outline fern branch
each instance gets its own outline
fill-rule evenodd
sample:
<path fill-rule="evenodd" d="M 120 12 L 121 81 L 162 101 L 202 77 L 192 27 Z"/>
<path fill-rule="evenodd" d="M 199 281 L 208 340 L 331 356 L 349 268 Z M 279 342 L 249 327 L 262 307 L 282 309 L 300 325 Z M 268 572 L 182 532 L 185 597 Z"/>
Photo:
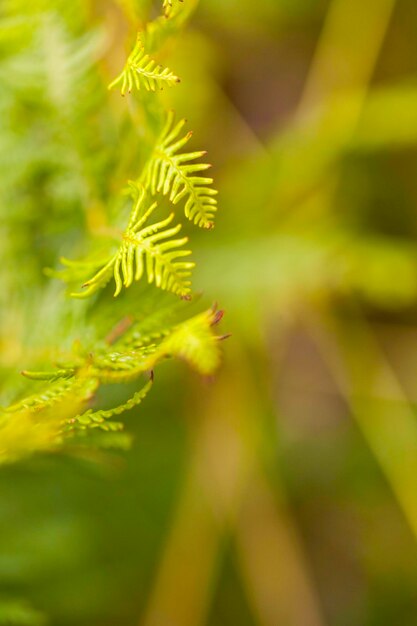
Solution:
<path fill-rule="evenodd" d="M 134 281 L 139 281 L 146 272 L 148 283 L 154 283 L 158 287 L 186 298 L 191 291 L 189 278 L 195 263 L 182 260 L 191 254 L 191 251 L 181 249 L 188 241 L 188 237 L 174 238 L 182 228 L 180 224 L 170 227 L 174 216 L 173 212 L 166 218 L 153 224 L 146 226 L 147 221 L 157 207 L 155 202 L 145 210 L 146 191 L 132 184 L 132 188 L 137 197 L 127 229 L 123 235 L 122 242 L 118 250 L 100 270 L 91 278 L 84 283 L 85 291 L 73 293 L 73 297 L 84 298 L 89 296 L 108 283 L 113 275 L 116 287 L 114 297 L 119 295 L 123 287 L 128 288 Z"/>
<path fill-rule="evenodd" d="M 88 428 L 99 428 L 103 430 L 118 430 L 124 427 L 120 423 L 106 421 L 116 416 L 118 416 L 140 404 L 150 390 L 153 384 L 153 372 L 149 381 L 138 391 L 124 403 L 108 410 L 102 410 L 94 411 L 90 409 L 84 413 L 68 420 L 67 431 L 84 430 Z"/>
<path fill-rule="evenodd" d="M 141 178 L 147 188 L 154 195 L 160 192 L 164 195 L 168 195 L 171 202 L 175 205 L 185 198 L 185 215 L 189 220 L 202 227 L 210 229 L 214 226 L 214 215 L 217 209 L 216 190 L 210 187 L 214 179 L 195 175 L 210 168 L 210 164 L 198 163 L 193 162 L 205 155 L 205 151 L 185 153 L 179 152 L 188 142 L 192 135 L 191 132 L 180 138 L 181 131 L 185 123 L 185 119 L 175 123 L 174 113 L 170 111 L 167 117 L 166 123 L 159 137 L 153 152 Z"/>
<path fill-rule="evenodd" d="M 40 393 L 29 396 L 5 409 L 4 412 L 9 413 L 16 413 L 21 411 L 38 412 L 52 407 L 57 404 L 62 403 L 70 399 L 75 398 L 79 401 L 86 402 L 93 396 L 99 384 L 99 380 L 95 377 L 91 376 L 89 372 L 81 369 L 77 372 L 74 372 L 71 377 L 62 378 L 58 375 L 53 376 L 52 373 L 48 373 L 49 377 L 49 385 Z M 32 372 L 32 379 L 42 380 L 41 373 L 36 374 Z"/>
<path fill-rule="evenodd" d="M 135 85 L 137 90 L 145 89 L 148 91 L 156 91 L 156 89 L 163 89 L 164 85 L 172 86 L 181 81 L 172 71 L 157 64 L 146 52 L 142 41 L 138 35 L 136 43 L 130 55 L 122 72 L 109 84 L 108 88 L 111 89 L 120 84 L 121 95 L 125 96 L 126 92 L 130 93 Z"/>
<path fill-rule="evenodd" d="M 113 439 L 124 425 L 111 419 L 139 404 L 151 388 L 153 381 L 153 373 L 145 386 L 123 403 L 109 409 L 83 411 L 86 402 L 90 402 L 101 384 L 131 381 L 154 369 L 159 362 L 169 357 L 181 358 L 203 375 L 212 375 L 220 362 L 219 338 L 212 329 L 221 320 L 222 312 L 214 308 L 164 330 L 163 335 L 155 339 L 155 343 L 149 343 L 149 337 L 145 334 L 141 345 L 140 337 L 144 322 L 137 320 L 129 330 L 128 336 L 115 339 L 116 349 L 112 345 L 100 344 L 95 353 L 88 350 L 83 354 L 76 348 L 79 364 L 73 371 L 59 368 L 55 371 L 25 373 L 35 380 L 43 380 L 47 383 L 39 393 L 29 396 L 0 412 L 0 463 L 9 462 L 38 450 L 49 450 L 61 447 L 67 436 L 86 435 L 88 430 L 97 433 L 105 430 L 110 437 L 109 446 L 118 442 Z M 126 445 L 126 438 L 122 439 L 121 444 Z"/>
<path fill-rule="evenodd" d="M 151 369 L 149 359 L 156 349 L 156 344 L 151 344 L 146 346 L 137 346 L 133 347 L 129 345 L 121 348 L 118 352 L 110 352 L 97 356 L 94 361 L 94 372 L 102 384 L 123 383 L 132 381 L 145 372 Z"/>
<path fill-rule="evenodd" d="M 219 367 L 221 355 L 218 340 L 223 338 L 215 335 L 211 328 L 219 322 L 223 314 L 214 307 L 178 325 L 160 344 L 148 361 L 148 366 L 152 367 L 159 361 L 166 357 L 177 357 L 183 359 L 194 369 L 203 375 L 211 375 Z"/>
<path fill-rule="evenodd" d="M 136 380 L 151 371 L 161 361 L 171 356 L 182 358 L 204 375 L 212 374 L 220 361 L 218 341 L 211 328 L 220 318 L 215 309 L 182 322 L 184 315 L 176 314 L 189 304 L 151 287 L 146 293 L 139 310 L 124 297 L 110 307 L 104 298 L 91 307 L 55 306 L 55 291 L 46 292 L 39 309 L 46 314 L 47 340 L 38 351 L 44 336 L 35 344 L 34 353 L 40 358 L 55 345 L 62 346 L 62 360 L 55 360 L 55 369 L 22 372 L 26 378 L 39 384 L 37 393 L 29 386 L 27 396 L 0 410 L 0 462 L 8 462 L 40 450 L 54 450 L 62 446 L 68 434 L 84 436 L 84 441 L 93 441 L 87 435 L 91 429 L 97 441 L 102 429 L 110 444 L 123 426 L 112 419 L 142 402 L 151 387 L 152 380 L 122 404 L 101 410 L 92 404 L 100 385 Z M 17 56 L 16 63 L 3 68 L 18 96 L 27 88 L 39 110 L 33 132 L 20 131 L 21 117 L 7 101 L 0 106 L 5 120 L 17 118 L 16 137 L 29 135 L 31 143 L 24 142 L 12 162 L 20 161 L 12 182 L 29 176 L 36 188 L 38 164 L 42 165 L 41 189 L 51 190 L 51 207 L 58 207 L 63 216 L 56 245 L 43 258 L 55 257 L 62 246 L 79 235 L 82 213 L 73 221 L 73 206 L 79 208 L 86 202 L 92 209 L 88 216 L 90 224 L 102 223 L 101 206 L 110 189 L 103 183 L 119 155 L 103 158 L 101 163 L 91 163 L 91 155 L 102 141 L 110 146 L 119 128 L 117 119 L 109 129 L 107 110 L 97 118 L 100 73 L 92 67 L 102 53 L 101 39 L 67 36 L 67 30 L 47 14 L 39 38 L 33 37 L 33 46 Z M 63 261 L 65 267 L 61 277 L 80 286 L 87 276 L 83 292 L 72 295 L 87 297 L 114 280 L 116 296 L 135 281 L 144 279 L 163 290 L 188 298 L 190 291 L 190 275 L 194 264 L 188 259 L 187 238 L 180 236 L 181 224 L 174 224 L 174 213 L 160 219 L 155 217 L 156 203 L 147 199 L 147 188 L 154 195 L 161 193 L 175 205 L 184 199 L 186 217 L 199 226 L 211 228 L 217 205 L 211 179 L 201 174 L 211 166 L 196 162 L 205 152 L 180 153 L 192 134 L 181 136 L 184 121 L 176 123 L 171 112 L 142 179 L 143 187 L 134 186 L 135 196 L 129 221 L 105 251 L 105 257 L 94 257 L 82 262 Z M 118 87 L 123 95 L 136 89 L 150 91 L 176 84 L 180 79 L 169 69 L 156 64 L 153 55 L 168 38 L 178 34 L 197 6 L 199 0 L 161 0 L 165 14 L 154 20 L 136 42 L 121 73 L 108 87 Z M 50 126 L 50 102 L 56 119 L 52 125 L 46 152 L 39 155 L 38 120 L 44 129 L 43 115 Z M 73 335 L 86 337 L 86 344 L 78 342 L 69 355 L 64 345 Z M 22 277 L 19 265 L 10 282 L 18 277 L 25 286 L 32 275 L 31 267 Z M 108 325 L 124 315 L 129 317 L 108 336 Z M 64 176 L 55 175 L 56 163 L 65 160 Z M 11 150 L 6 136 L 5 163 L 17 151 Z M 20 398 L 21 385 L 17 386 L 6 398 Z M 26 219 L 28 240 L 32 241 L 33 222 Z M 159 306 L 162 299 L 175 301 L 164 309 Z M 15 255 L 17 259 L 22 243 L 17 237 Z M 68 33 L 81 32 L 72 22 Z M 129 148 L 122 162 L 129 162 L 131 153 Z M 41 318 L 28 306 L 32 317 Z M 75 88 L 79 97 L 69 98 Z M 150 310 L 150 316 L 144 315 L 144 307 Z M 100 214 L 96 220 L 96 203 Z M 13 307 L 7 316 L 13 317 Z"/>

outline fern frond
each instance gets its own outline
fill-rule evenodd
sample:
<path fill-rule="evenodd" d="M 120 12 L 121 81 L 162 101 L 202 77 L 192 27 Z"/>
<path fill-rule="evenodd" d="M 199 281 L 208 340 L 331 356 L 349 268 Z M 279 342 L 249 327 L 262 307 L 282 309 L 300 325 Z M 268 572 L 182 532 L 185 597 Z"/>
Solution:
<path fill-rule="evenodd" d="M 66 283 L 71 283 L 82 282 L 86 276 L 96 271 L 105 264 L 107 257 L 103 258 L 85 259 L 81 261 L 76 261 L 68 259 L 64 257 L 60 257 L 60 263 L 65 267 L 62 269 L 56 270 L 48 268 L 44 269 L 44 273 L 49 277 L 58 279 Z M 111 277 L 111 272 L 109 278 Z"/>
<path fill-rule="evenodd" d="M 181 81 L 172 71 L 157 64 L 146 52 L 142 41 L 138 35 L 136 43 L 132 51 L 127 60 L 125 67 L 118 77 L 109 84 L 108 88 L 111 89 L 120 83 L 120 89 L 123 96 L 128 92 L 130 93 L 135 85 L 137 90 L 145 89 L 148 91 L 154 91 L 157 89 L 163 89 L 164 85 L 172 86 Z"/>
<path fill-rule="evenodd" d="M 27 397 L 3 410 L 7 413 L 16 413 L 20 411 L 39 412 L 64 402 L 69 398 L 76 398 L 84 403 L 93 396 L 99 384 L 99 380 L 86 372 L 81 370 L 70 377 L 63 378 L 60 376 L 49 373 L 49 385 L 38 393 Z M 41 380 L 40 374 L 36 379 Z M 32 378 L 35 378 L 32 372 Z"/>
<path fill-rule="evenodd" d="M 34 358 L 44 370 L 21 372 L 27 380 L 5 392 L 4 403 L 15 402 L 0 411 L 0 463 L 22 458 L 38 451 L 58 450 L 68 439 L 91 443 L 103 437 L 107 445 L 126 444 L 126 437 L 117 438 L 123 425 L 113 419 L 140 403 L 151 387 L 152 380 L 119 406 L 114 395 L 112 408 L 100 409 L 94 398 L 101 385 L 130 382 L 146 376 L 161 361 L 171 356 L 182 358 L 204 375 L 213 373 L 219 362 L 218 340 L 210 328 L 219 319 L 215 310 L 184 321 L 189 314 L 190 275 L 194 265 L 173 213 L 159 216 L 153 196 L 160 193 L 176 205 L 183 199 L 187 218 L 199 225 L 211 229 L 217 205 L 211 179 L 202 175 L 210 166 L 196 162 L 205 152 L 180 153 L 192 134 L 181 137 L 184 121 L 177 123 L 170 112 L 151 159 L 135 192 L 131 215 L 117 232 L 107 228 L 107 221 L 120 209 L 125 216 L 126 201 L 111 203 L 113 172 L 120 162 L 117 179 L 138 153 L 135 142 L 121 155 L 110 150 L 117 136 L 123 145 L 130 129 L 106 107 L 100 86 L 102 78 L 97 63 L 106 49 L 101 32 L 84 33 L 83 19 L 78 20 L 82 0 L 72 3 L 58 0 L 66 15 L 50 10 L 51 1 L 35 0 L 35 18 L 15 36 L 16 45 L 8 47 L 7 38 L 2 44 L 0 117 L 3 134 L 1 193 L 4 207 L 14 203 L 20 209 L 7 215 L 6 231 L 17 235 L 7 237 L 7 254 L 2 251 L 4 282 L 1 297 L 8 306 L 6 287 L 19 287 L 27 317 L 12 302 L 1 315 L 4 338 L 12 337 L 1 363 L 7 373 L 16 367 L 26 335 L 26 326 L 35 340 L 30 343 Z M 118 87 L 123 95 L 133 90 L 153 91 L 180 82 L 171 70 L 156 64 L 154 53 L 170 38 L 178 35 L 198 4 L 198 0 L 159 0 L 165 12 L 147 26 L 128 57 L 122 72 L 108 87 Z M 70 303 L 57 304 L 55 285 L 46 290 L 42 281 L 36 282 L 41 267 L 55 259 L 71 241 L 77 246 L 83 242 L 82 232 L 86 215 L 82 207 L 86 208 L 89 231 L 110 235 L 102 253 L 80 262 L 63 260 L 64 268 L 60 277 L 72 285 L 85 285 L 77 297 L 87 297 L 115 280 L 115 296 L 141 278 L 153 286 L 141 290 L 141 303 L 129 302 L 128 296 L 110 304 L 105 298 L 77 307 Z M 133 15 L 140 6 L 143 17 L 152 3 L 147 0 L 127 1 Z M 150 125 L 139 130 L 146 136 L 154 129 L 151 120 L 160 106 L 148 111 L 145 97 L 145 113 Z M 46 210 L 39 216 L 30 209 L 41 197 L 46 199 Z M 32 245 L 37 232 L 45 233 L 45 246 Z M 35 118 L 22 115 L 27 104 L 34 107 Z M 55 369 L 41 361 L 52 353 Z M 27 264 L 14 263 L 24 249 Z M 9 330 L 13 317 L 17 317 L 13 333 Z M 102 157 L 92 160 L 99 149 Z M 39 318 L 42 324 L 28 325 Z M 25 1 L 17 0 L 24 10 Z"/>
<path fill-rule="evenodd" d="M 69 418 L 83 410 L 85 404 L 96 391 L 99 381 L 90 377 L 86 371 L 80 371 L 73 379 L 50 383 L 37 394 L 32 395 L 9 407 L 0 411 L 0 464 L 9 463 L 32 454 L 38 451 L 48 451 L 58 449 L 63 444 L 63 428 Z"/>
<path fill-rule="evenodd" d="M 178 325 L 173 332 L 162 341 L 155 352 L 150 358 L 148 364 L 151 368 L 155 363 L 166 357 L 177 357 L 183 359 L 194 369 L 202 375 L 212 375 L 219 366 L 221 354 L 219 346 L 219 337 L 214 334 L 212 328 L 221 318 L 223 312 L 218 312 L 216 308 L 212 308 Z"/>
<path fill-rule="evenodd" d="M 190 301 L 183 299 L 174 300 L 169 293 L 161 294 L 161 292 L 157 292 L 158 299 L 155 297 L 147 301 L 148 311 L 141 314 L 138 319 L 134 320 L 124 334 L 120 336 L 117 342 L 117 349 L 122 352 L 136 351 L 140 349 L 150 348 L 167 336 L 172 332 L 173 328 L 177 326 L 185 317 L 189 316 Z M 160 297 L 165 295 L 165 301 Z"/>
<path fill-rule="evenodd" d="M 211 187 L 214 179 L 195 175 L 210 168 L 210 164 L 198 163 L 193 162 L 205 155 L 205 151 L 185 153 L 179 152 L 187 143 L 192 136 L 191 132 L 180 138 L 181 131 L 186 122 L 184 119 L 176 123 L 174 113 L 170 111 L 167 117 L 166 123 L 161 133 L 142 177 L 145 186 L 155 195 L 160 192 L 164 195 L 168 195 L 171 202 L 175 205 L 185 198 L 185 214 L 188 219 L 199 226 L 209 229 L 214 226 L 214 215 L 217 209 L 217 191 Z"/>
<path fill-rule="evenodd" d="M 189 278 L 195 263 L 182 260 L 191 254 L 191 251 L 181 249 L 188 241 L 187 237 L 173 239 L 181 229 L 181 225 L 170 226 L 174 217 L 173 212 L 166 218 L 150 225 L 145 225 L 157 206 L 157 202 L 145 209 L 146 192 L 132 183 L 132 188 L 137 197 L 132 212 L 128 227 L 123 236 L 121 245 L 118 250 L 102 268 L 91 278 L 84 283 L 85 291 L 70 294 L 75 297 L 82 298 L 90 296 L 106 284 L 113 274 L 116 286 L 114 296 L 118 297 L 123 287 L 128 288 L 134 281 L 139 281 L 146 272 L 149 284 L 153 283 L 163 290 L 169 291 L 182 297 L 187 297 L 191 290 Z"/>
<path fill-rule="evenodd" d="M 153 381 L 153 369 L 161 361 L 169 357 L 180 357 L 203 375 L 212 375 L 220 363 L 219 337 L 211 329 L 221 320 L 222 312 L 213 308 L 165 330 L 163 335 L 157 338 L 154 343 L 149 343 L 149 337 L 143 337 L 142 344 L 140 338 L 143 321 L 137 320 L 129 330 L 129 338 L 121 337 L 115 341 L 116 347 L 103 343 L 98 344 L 95 352 L 75 350 L 79 364 L 72 370 L 59 368 L 51 372 L 25 372 L 31 378 L 49 382 L 39 393 L 25 398 L 0 412 L 0 463 L 13 461 L 36 451 L 57 449 L 62 446 L 67 438 L 88 437 L 88 433 L 102 433 L 109 436 L 106 445 L 128 445 L 125 437 L 120 440 L 116 436 L 123 427 L 122 423 L 112 421 L 112 419 L 139 404 L 151 388 Z M 145 386 L 123 403 L 109 409 L 84 411 L 85 403 L 91 401 L 99 386 L 108 383 L 129 382 L 150 371 L 152 376 Z"/>
<path fill-rule="evenodd" d="M 68 420 L 67 430 L 84 430 L 88 428 L 98 428 L 107 431 L 115 431 L 123 428 L 122 423 L 106 421 L 117 415 L 118 416 L 140 404 L 150 390 L 153 384 L 153 376 L 152 374 L 150 380 L 138 391 L 124 403 L 108 410 L 102 410 L 94 411 L 90 409 L 84 413 Z"/>
<path fill-rule="evenodd" d="M 59 370 L 45 371 L 28 371 L 26 370 L 22 371 L 22 375 L 32 380 L 54 382 L 60 379 L 71 379 L 75 374 L 75 369 L 57 369 Z"/>
<path fill-rule="evenodd" d="M 156 348 L 155 344 L 151 344 L 147 346 L 139 346 L 134 349 L 130 346 L 117 352 L 108 352 L 97 356 L 94 361 L 94 372 L 102 384 L 120 383 L 124 383 L 132 381 L 142 374 L 150 369 L 149 362 L 149 357 L 154 353 Z"/>

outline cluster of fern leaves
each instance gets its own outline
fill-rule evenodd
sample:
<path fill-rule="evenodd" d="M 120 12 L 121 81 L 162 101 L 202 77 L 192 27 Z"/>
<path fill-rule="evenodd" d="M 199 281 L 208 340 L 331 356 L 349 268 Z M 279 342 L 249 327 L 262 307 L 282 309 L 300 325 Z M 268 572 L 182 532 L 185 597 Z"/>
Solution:
<path fill-rule="evenodd" d="M 180 357 L 203 375 L 212 375 L 219 363 L 219 338 L 212 330 L 223 316 L 215 307 L 195 314 L 191 277 L 194 262 L 189 259 L 188 236 L 180 236 L 177 207 L 182 206 L 187 219 L 201 228 L 212 229 L 217 205 L 213 179 L 202 174 L 211 166 L 201 161 L 206 152 L 184 150 L 192 133 L 183 134 L 184 120 L 177 121 L 173 111 L 165 112 L 155 92 L 180 81 L 174 73 L 156 62 L 157 44 L 178 33 L 196 4 L 191 0 L 164 0 L 160 15 L 138 35 L 121 74 L 108 85 L 130 98 L 130 104 L 106 91 L 98 66 L 103 54 L 103 36 L 101 32 L 82 34 L 85 9 L 80 1 L 48 12 L 39 0 L 29 11 L 20 3 L 26 19 L 16 19 L 16 7 L 4 9 L 4 57 L 0 67 L 1 103 L 8 120 L 18 119 L 20 109 L 29 106 L 26 96 L 39 104 L 33 115 L 25 116 L 27 134 L 16 137 L 5 123 L 0 140 L 11 143 L 17 162 L 4 166 L 14 174 L 1 194 L 2 211 L 10 195 L 18 210 L 1 218 L 4 237 L 14 233 L 3 253 L 2 266 L 12 263 L 17 271 L 7 301 L 3 301 L 1 343 L 3 350 L 4 406 L 0 413 L 0 462 L 12 461 L 38 450 L 50 450 L 65 445 L 125 445 L 121 423 L 112 419 L 140 403 L 152 386 L 155 366 L 167 357 Z M 94 404 L 100 386 L 139 380 L 135 394 L 107 409 Z M 133 130 L 138 135 L 152 138 L 126 154 L 122 172 L 115 137 L 122 151 L 124 136 Z M 132 106 L 141 113 L 145 128 L 136 128 L 126 112 Z M 17 381 L 14 367 L 24 359 L 36 369 L 24 370 L 22 381 Z M 32 320 L 30 336 L 15 323 L 18 317 Z M 115 193 L 114 188 L 126 171 L 131 180 Z M 37 141 L 49 131 L 52 139 L 46 142 L 47 155 Z M 36 189 L 38 197 L 24 197 L 17 189 Z M 69 284 L 69 294 L 65 298 L 56 277 Z M 33 93 L 21 87 L 28 76 L 33 82 Z M 73 259 L 79 249 L 87 252 L 84 260 Z M 54 270 L 60 256 L 64 269 Z M 28 202 L 33 208 L 33 217 L 28 219 Z M 94 152 L 106 155 L 103 159 L 91 156 Z M 60 153 L 71 156 L 60 163 Z M 19 222 L 19 237 L 12 230 Z"/>

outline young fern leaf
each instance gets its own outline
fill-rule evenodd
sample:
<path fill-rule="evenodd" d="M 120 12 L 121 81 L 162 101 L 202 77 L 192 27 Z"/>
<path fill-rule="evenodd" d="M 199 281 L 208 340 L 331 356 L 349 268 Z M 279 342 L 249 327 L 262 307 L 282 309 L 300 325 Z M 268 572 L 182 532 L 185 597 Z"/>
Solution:
<path fill-rule="evenodd" d="M 175 357 L 183 359 L 194 369 L 202 375 L 212 375 L 220 365 L 221 352 L 219 346 L 219 341 L 223 337 L 216 336 L 211 329 L 222 319 L 223 312 L 214 307 L 180 324 L 162 341 L 149 360 L 149 367 L 165 357 Z"/>
<path fill-rule="evenodd" d="M 37 412 L 43 411 L 49 409 L 55 405 L 67 402 L 74 398 L 83 402 L 85 402 L 93 396 L 99 384 L 99 380 L 95 377 L 91 377 L 88 371 L 72 372 L 65 376 L 58 372 L 54 375 L 51 373 L 25 373 L 26 376 L 37 380 L 47 380 L 50 384 L 40 393 L 27 397 L 3 410 L 8 413 L 14 413 L 22 411 Z"/>
<path fill-rule="evenodd" d="M 181 81 L 172 71 L 157 64 L 146 52 L 142 41 L 138 35 L 136 43 L 130 55 L 122 72 L 109 84 L 108 89 L 111 89 L 117 85 L 120 85 L 121 94 L 124 96 L 126 92 L 130 93 L 135 85 L 137 90 L 145 89 L 148 91 L 156 91 L 156 89 L 163 89 L 164 85 L 172 86 Z"/>
<path fill-rule="evenodd" d="M 174 301 L 168 292 L 164 294 L 163 301 L 161 292 L 158 292 L 154 295 L 158 297 L 157 305 L 155 297 L 147 301 L 150 307 L 146 315 L 142 315 L 128 326 L 122 336 L 118 338 L 117 346 L 119 351 L 136 351 L 145 347 L 153 346 L 172 332 L 173 327 L 177 326 L 184 318 L 190 305 L 190 300 L 179 299 Z"/>
<path fill-rule="evenodd" d="M 101 384 L 126 383 L 134 380 L 148 370 L 152 369 L 154 362 L 150 365 L 150 359 L 156 349 L 155 344 L 147 346 L 139 346 L 134 349 L 120 350 L 122 351 L 108 353 L 97 357 L 94 364 L 94 371 Z"/>
<path fill-rule="evenodd" d="M 192 136 L 191 132 L 180 138 L 180 133 L 186 121 L 182 120 L 175 124 L 174 112 L 170 111 L 167 117 L 166 123 L 159 137 L 153 152 L 141 178 L 145 186 L 154 195 L 161 193 L 169 196 L 170 201 L 175 205 L 185 198 L 185 216 L 196 225 L 209 229 L 214 226 L 214 215 L 217 209 L 217 191 L 210 186 L 213 182 L 212 178 L 195 175 L 210 168 L 209 164 L 193 162 L 207 153 L 203 151 L 186 153 L 178 153 L 187 143 Z"/>
<path fill-rule="evenodd" d="M 118 422 L 106 421 L 116 416 L 120 415 L 126 411 L 130 410 L 141 403 L 150 390 L 153 384 L 153 372 L 149 381 L 138 391 L 124 403 L 108 410 L 101 410 L 95 411 L 91 409 L 82 414 L 68 420 L 67 430 L 72 431 L 77 430 L 81 430 L 98 428 L 105 431 L 112 430 L 121 430 L 124 426 Z"/>
<path fill-rule="evenodd" d="M 122 244 L 119 249 L 97 273 L 83 285 L 84 291 L 70 294 L 75 297 L 82 298 L 88 297 L 104 286 L 113 275 L 116 286 L 114 296 L 118 297 L 123 287 L 128 288 L 134 281 L 139 281 L 146 272 L 149 283 L 154 283 L 158 287 L 186 298 L 191 293 L 190 280 L 191 270 L 195 263 L 182 260 L 191 254 L 191 251 L 181 249 L 188 241 L 187 237 L 173 239 L 181 229 L 181 224 L 170 227 L 174 216 L 173 212 L 165 219 L 145 227 L 146 222 L 157 207 L 156 203 L 145 209 L 146 193 L 144 189 L 138 189 L 136 185 L 132 184 L 133 189 L 137 196 L 128 227 L 123 236 Z"/>

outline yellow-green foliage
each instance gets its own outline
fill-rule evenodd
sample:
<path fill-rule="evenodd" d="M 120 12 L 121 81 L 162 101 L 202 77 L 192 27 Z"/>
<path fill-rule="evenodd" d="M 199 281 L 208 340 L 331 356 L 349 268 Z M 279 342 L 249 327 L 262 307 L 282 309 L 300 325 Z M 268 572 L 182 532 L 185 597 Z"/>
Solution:
<path fill-rule="evenodd" d="M 184 360 L 203 375 L 210 375 L 215 371 L 219 365 L 220 361 L 219 337 L 214 336 L 211 329 L 213 325 L 217 324 L 220 319 L 222 314 L 214 309 L 210 310 L 199 315 L 183 324 L 176 327 L 171 334 L 164 339 L 156 351 L 153 357 L 158 359 L 167 356 L 175 356 Z"/>
<path fill-rule="evenodd" d="M 183 147 L 187 144 L 192 136 L 191 131 L 181 138 L 181 132 L 186 122 L 182 120 L 176 123 L 174 112 L 169 111 L 165 125 L 156 143 L 154 150 L 143 175 L 144 184 L 154 195 L 161 193 L 169 196 L 169 200 L 175 205 L 185 198 L 185 216 L 197 225 L 209 229 L 214 226 L 214 215 L 217 209 L 216 190 L 210 186 L 213 182 L 213 178 L 195 175 L 210 168 L 210 164 L 194 163 L 194 161 L 206 155 L 205 151 L 197 151 L 188 153 L 180 152 Z"/>
<path fill-rule="evenodd" d="M 190 293 L 190 282 L 189 277 L 194 263 L 181 260 L 192 253 L 188 250 L 179 249 L 187 243 L 188 237 L 178 239 L 174 238 L 180 231 L 182 225 L 170 226 L 174 217 L 174 213 L 170 213 L 169 217 L 152 224 L 146 224 L 158 205 L 154 202 L 149 206 L 145 190 L 131 184 L 133 192 L 136 196 L 128 227 L 122 236 L 120 247 L 104 266 L 91 278 L 84 283 L 85 291 L 78 293 L 72 293 L 76 297 L 88 297 L 106 284 L 113 275 L 116 286 L 114 296 L 118 296 L 123 287 L 130 287 L 133 281 L 139 281 L 146 272 L 148 283 L 154 283 L 158 287 L 184 297 Z"/>
<path fill-rule="evenodd" d="M 140 320 L 115 331 L 115 341 L 112 332 L 103 345 L 97 347 L 94 353 L 80 351 L 78 345 L 68 365 L 55 370 L 23 373 L 27 378 L 43 382 L 43 387 L 37 392 L 15 403 L 0 413 L 0 461 L 10 461 L 38 450 L 55 448 L 63 443 L 69 436 L 74 437 L 81 431 L 92 429 L 115 431 L 122 429 L 122 423 L 109 421 L 112 417 L 117 416 L 139 404 L 150 390 L 153 380 L 153 370 L 159 362 L 169 357 L 181 358 L 203 375 L 210 375 L 216 370 L 220 362 L 219 337 L 215 336 L 212 329 L 221 320 L 221 313 L 214 308 L 177 324 L 167 326 L 165 318 L 169 318 L 173 308 L 169 306 L 159 317 Z M 126 401 L 107 410 L 94 410 L 86 407 L 94 400 L 94 396 L 100 385 L 131 382 L 144 376 L 151 371 L 151 380 Z"/>
<path fill-rule="evenodd" d="M 13 461 L 36 451 L 57 449 L 70 442 L 88 444 L 87 432 L 94 431 L 108 438 L 94 438 L 95 445 L 126 445 L 126 437 L 119 437 L 123 425 L 111 419 L 139 405 L 153 385 L 153 369 L 165 358 L 174 357 L 182 359 L 203 375 L 211 375 L 220 363 L 219 339 L 212 330 L 222 316 L 214 309 L 195 315 L 187 312 L 191 298 L 191 273 L 194 263 L 189 260 L 188 237 L 180 237 L 181 224 L 176 222 L 174 207 L 184 198 L 186 217 L 199 226 L 211 228 L 217 206 L 211 178 L 196 175 L 210 166 L 196 162 L 205 152 L 180 152 L 192 135 L 180 136 L 184 121 L 175 123 L 174 112 L 166 113 L 154 93 L 152 106 L 158 119 L 167 119 L 161 133 L 156 133 L 154 127 L 134 129 L 158 136 L 140 176 L 129 186 L 133 200 L 129 216 L 125 216 L 126 200 L 109 189 L 106 197 L 97 193 L 93 181 L 96 173 L 90 169 L 89 155 L 96 139 L 85 120 L 82 99 L 71 108 L 71 88 L 66 95 L 69 100 L 64 107 L 53 78 L 52 85 L 59 102 L 59 123 L 65 117 L 65 123 L 60 131 L 67 143 L 73 138 L 67 129 L 82 129 L 86 136 L 73 146 L 68 168 L 75 162 L 81 171 L 87 172 L 88 185 L 80 191 L 79 197 L 91 201 L 84 209 L 90 229 L 88 237 L 93 249 L 102 241 L 99 231 L 94 225 L 98 218 L 115 222 L 103 228 L 112 239 L 105 249 L 84 261 L 63 260 L 65 269 L 60 272 L 48 270 L 49 276 L 58 276 L 79 290 L 71 294 L 77 298 L 89 298 L 84 309 L 81 302 L 54 298 L 52 307 L 45 306 L 45 310 L 54 312 L 46 329 L 55 345 L 42 348 L 43 357 L 34 359 L 39 369 L 23 372 L 28 384 L 10 390 L 11 403 L 0 411 L 0 462 Z M 177 83 L 178 79 L 172 72 L 157 65 L 144 50 L 143 37 L 140 33 L 123 71 L 109 86 L 120 85 L 122 95 L 134 87 L 151 91 Z M 102 385 L 132 383 L 144 377 L 148 380 L 128 398 L 105 409 L 95 405 L 97 392 Z M 171 35 L 175 32 L 176 2 L 164 2 L 164 9 L 171 23 Z M 81 87 L 87 83 L 82 68 L 74 65 Z M 78 240 L 84 239 L 84 216 L 78 223 Z M 133 106 L 148 113 L 149 102 L 143 104 L 140 100 Z M 115 284 L 114 299 L 105 287 L 112 279 Z M 111 174 L 111 167 L 96 174 L 100 180 Z M 71 349 L 61 347 L 70 337 L 76 339 Z M 73 227 L 74 213 L 68 219 L 68 232 Z M 55 72 L 53 56 L 48 71 Z M 91 86 L 98 81 L 98 73 L 91 80 Z M 93 72 L 93 64 L 87 63 L 88 72 Z M 66 230 L 62 231 L 62 241 L 66 242 Z M 73 42 L 61 50 L 73 49 Z M 44 85 L 39 77 L 35 86 Z M 78 85 L 74 77 L 73 92 Z M 106 212 L 106 203 L 113 209 Z M 45 18 L 48 25 L 53 18 Z"/>
<path fill-rule="evenodd" d="M 146 52 L 141 38 L 139 35 L 132 51 L 127 60 L 125 67 L 118 77 L 109 84 L 109 89 L 119 85 L 123 96 L 128 92 L 130 93 L 135 85 L 137 90 L 145 89 L 149 91 L 153 91 L 160 89 L 167 85 L 172 86 L 181 81 L 172 71 L 159 65 Z"/>

